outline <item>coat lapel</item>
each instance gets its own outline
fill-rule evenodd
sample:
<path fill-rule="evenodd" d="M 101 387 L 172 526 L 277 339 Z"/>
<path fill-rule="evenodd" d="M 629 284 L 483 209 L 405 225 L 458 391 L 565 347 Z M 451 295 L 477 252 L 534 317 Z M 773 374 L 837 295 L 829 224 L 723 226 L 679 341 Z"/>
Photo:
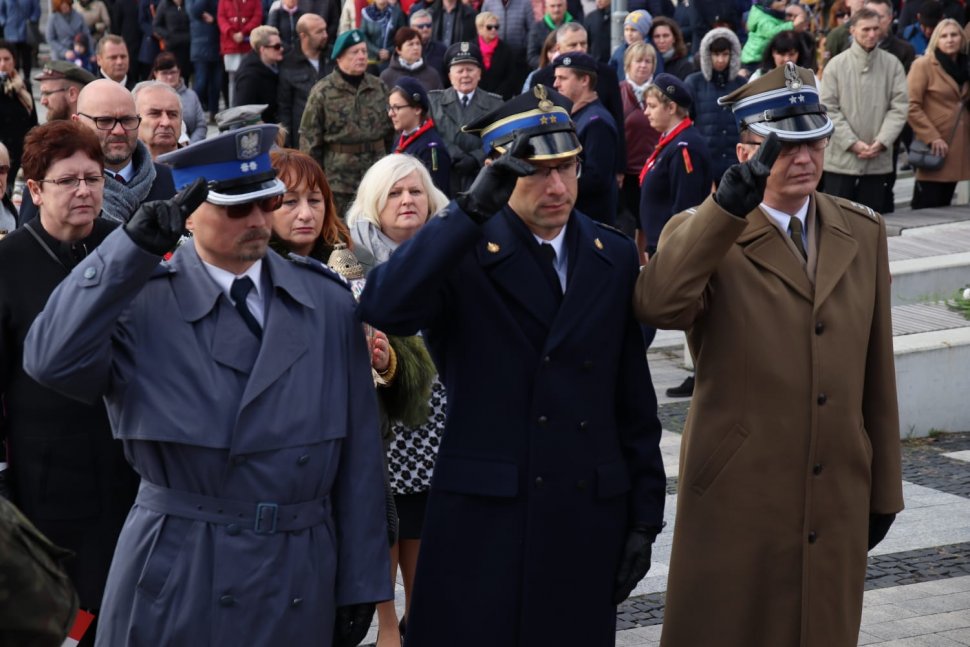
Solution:
<path fill-rule="evenodd" d="M 858 244 L 851 234 L 851 229 L 843 211 L 826 196 L 816 193 L 816 216 L 819 222 L 818 262 L 816 271 L 815 300 L 816 311 L 829 295 L 842 277 L 857 253 Z"/>
<path fill-rule="evenodd" d="M 738 238 L 737 243 L 742 246 L 745 256 L 764 269 L 776 275 L 793 290 L 809 301 L 813 301 L 813 289 L 803 266 L 793 254 L 786 241 L 782 238 L 783 234 L 760 209 L 756 209 L 748 215 L 748 225 Z"/>

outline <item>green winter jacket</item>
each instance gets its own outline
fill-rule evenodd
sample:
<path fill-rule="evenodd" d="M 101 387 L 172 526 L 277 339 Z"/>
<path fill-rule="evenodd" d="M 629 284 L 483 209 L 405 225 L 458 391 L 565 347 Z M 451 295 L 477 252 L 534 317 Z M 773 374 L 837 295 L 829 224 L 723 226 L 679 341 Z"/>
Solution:
<path fill-rule="evenodd" d="M 748 38 L 742 49 L 741 58 L 742 65 L 760 63 L 765 48 L 774 36 L 781 31 L 793 29 L 793 23 L 774 16 L 770 11 L 755 4 L 750 10 L 747 24 Z"/>

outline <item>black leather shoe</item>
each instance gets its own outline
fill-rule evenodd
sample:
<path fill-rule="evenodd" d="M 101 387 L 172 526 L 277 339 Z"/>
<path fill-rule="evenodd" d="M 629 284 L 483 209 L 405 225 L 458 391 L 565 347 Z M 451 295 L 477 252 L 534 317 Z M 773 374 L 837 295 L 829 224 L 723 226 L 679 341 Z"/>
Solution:
<path fill-rule="evenodd" d="M 665 393 L 669 397 L 674 397 L 683 398 L 692 396 L 694 389 L 694 376 L 692 375 L 686 378 L 679 386 L 668 388 Z"/>

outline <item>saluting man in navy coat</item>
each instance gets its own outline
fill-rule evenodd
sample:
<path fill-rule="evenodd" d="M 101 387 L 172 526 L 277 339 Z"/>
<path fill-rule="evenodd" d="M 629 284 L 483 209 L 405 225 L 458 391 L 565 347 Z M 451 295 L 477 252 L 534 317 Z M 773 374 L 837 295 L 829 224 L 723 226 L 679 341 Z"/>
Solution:
<path fill-rule="evenodd" d="M 446 429 L 435 468 L 405 641 L 409 647 L 576 645 L 595 647 L 614 644 L 616 607 L 649 569 L 652 540 L 661 529 L 666 480 L 658 446 L 660 427 L 641 334 L 632 316 L 631 296 L 639 267 L 633 242 L 575 210 L 580 147 L 568 110 L 569 100 L 544 86 L 536 86 L 468 127 L 481 132 L 484 150 L 492 157 L 470 188 L 370 275 L 360 306 L 363 319 L 392 334 L 412 334 L 423 329 L 450 398 Z"/>
<path fill-rule="evenodd" d="M 106 647 L 146 645 L 357 645 L 369 626 L 375 602 L 391 598 L 380 440 L 368 349 L 351 293 L 340 277 L 305 259 L 295 264 L 266 251 L 274 216 L 286 187 L 275 176 L 268 154 L 278 127 L 254 125 L 158 158 L 172 165 L 177 186 L 189 188 L 170 201 L 146 203 L 60 284 L 27 335 L 24 361 L 26 371 L 44 385 L 89 403 L 104 395 L 114 435 L 123 442 L 126 455 L 143 481 L 118 542 L 101 609 L 97 644 Z M 178 248 L 170 262 L 160 263 L 162 255 L 177 244 L 188 214 L 194 238 Z"/>

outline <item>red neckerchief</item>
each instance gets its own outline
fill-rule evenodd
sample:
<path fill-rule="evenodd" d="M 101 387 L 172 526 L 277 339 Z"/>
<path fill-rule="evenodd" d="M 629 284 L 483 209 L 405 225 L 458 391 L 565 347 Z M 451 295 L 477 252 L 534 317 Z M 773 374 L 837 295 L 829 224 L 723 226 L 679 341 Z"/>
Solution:
<path fill-rule="evenodd" d="M 402 134 L 398 145 L 394 152 L 397 153 L 403 153 L 407 147 L 422 135 L 434 126 L 433 119 L 429 118 L 413 133 L 406 137 Z"/>
<path fill-rule="evenodd" d="M 687 117 L 671 131 L 661 137 L 652 153 L 651 153 L 639 175 L 639 183 L 642 185 L 645 175 L 651 170 L 655 163 L 656 159 L 665 146 L 673 140 L 683 131 L 692 125 L 691 119 Z"/>

